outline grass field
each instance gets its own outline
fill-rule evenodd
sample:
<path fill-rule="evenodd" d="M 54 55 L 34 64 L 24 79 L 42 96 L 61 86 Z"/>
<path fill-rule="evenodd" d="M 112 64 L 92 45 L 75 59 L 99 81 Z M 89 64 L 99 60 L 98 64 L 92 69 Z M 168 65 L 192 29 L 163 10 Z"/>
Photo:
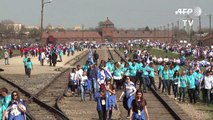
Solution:
<path fill-rule="evenodd" d="M 20 51 L 18 50 L 13 50 L 13 56 L 15 56 L 20 55 Z M 3 59 L 4 57 L 4 50 L 1 50 L 0 53 L 0 59 Z"/>
<path fill-rule="evenodd" d="M 166 58 L 164 57 L 172 58 L 176 58 L 176 59 L 180 57 L 181 56 L 177 53 L 175 53 L 168 51 L 167 53 L 163 50 L 155 48 L 148 48 L 148 52 L 149 51 L 151 55 L 158 57 Z M 128 56 L 130 59 L 133 59 L 133 54 L 131 53 L 129 53 Z M 191 56 L 187 56 L 186 59 L 193 59 L 193 57 Z M 122 54 L 124 50 L 122 49 L 119 50 Z M 134 47 L 134 49 L 138 49 L 140 47 Z M 140 48 L 143 49 L 145 48 Z"/>

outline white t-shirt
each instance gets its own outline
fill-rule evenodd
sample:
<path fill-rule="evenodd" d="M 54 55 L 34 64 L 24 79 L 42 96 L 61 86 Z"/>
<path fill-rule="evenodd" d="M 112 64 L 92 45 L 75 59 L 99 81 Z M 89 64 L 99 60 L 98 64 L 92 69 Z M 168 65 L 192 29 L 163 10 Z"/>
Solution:
<path fill-rule="evenodd" d="M 85 83 L 88 79 L 88 77 L 86 76 L 81 76 L 81 85 L 85 85 Z"/>
<path fill-rule="evenodd" d="M 210 77 L 205 76 L 204 79 L 204 88 L 207 89 L 211 89 L 213 86 L 213 76 L 208 76 Z"/>

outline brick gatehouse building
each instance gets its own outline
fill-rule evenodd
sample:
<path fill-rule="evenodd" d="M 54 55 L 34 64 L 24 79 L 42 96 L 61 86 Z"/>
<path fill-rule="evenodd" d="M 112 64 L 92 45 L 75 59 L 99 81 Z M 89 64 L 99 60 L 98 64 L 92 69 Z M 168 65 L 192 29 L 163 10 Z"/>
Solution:
<path fill-rule="evenodd" d="M 112 22 L 107 18 L 107 20 L 106 21 L 102 23 L 100 30 L 101 31 L 88 31 L 90 30 L 73 31 L 53 32 L 44 32 L 43 35 L 42 39 L 45 41 L 50 36 L 55 38 L 58 42 L 62 43 L 66 42 L 79 41 L 90 41 L 103 42 L 107 40 L 110 41 L 115 42 L 132 40 L 139 39 L 154 41 L 158 41 L 171 42 L 173 38 L 173 33 L 172 35 L 171 31 L 165 30 L 155 30 L 151 31 L 141 30 L 117 30 Z"/>

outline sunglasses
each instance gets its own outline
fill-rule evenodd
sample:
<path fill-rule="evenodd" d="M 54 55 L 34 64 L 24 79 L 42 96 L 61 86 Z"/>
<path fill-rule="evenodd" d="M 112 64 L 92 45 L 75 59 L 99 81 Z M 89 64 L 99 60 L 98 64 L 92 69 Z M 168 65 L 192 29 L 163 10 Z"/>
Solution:
<path fill-rule="evenodd" d="M 17 96 L 17 94 L 13 94 L 13 96 Z"/>

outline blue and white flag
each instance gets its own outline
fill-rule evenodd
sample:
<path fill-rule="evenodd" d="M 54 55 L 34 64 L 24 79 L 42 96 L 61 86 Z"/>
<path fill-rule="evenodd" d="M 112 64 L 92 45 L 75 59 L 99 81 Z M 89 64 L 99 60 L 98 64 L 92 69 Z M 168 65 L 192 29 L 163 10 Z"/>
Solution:
<path fill-rule="evenodd" d="M 106 78 L 110 78 L 111 79 L 112 78 L 112 74 L 107 70 L 104 70 L 105 76 Z"/>
<path fill-rule="evenodd" d="M 91 64 L 95 63 L 93 61 L 93 57 L 92 50 L 90 48 L 89 53 L 88 60 L 90 64 Z"/>

